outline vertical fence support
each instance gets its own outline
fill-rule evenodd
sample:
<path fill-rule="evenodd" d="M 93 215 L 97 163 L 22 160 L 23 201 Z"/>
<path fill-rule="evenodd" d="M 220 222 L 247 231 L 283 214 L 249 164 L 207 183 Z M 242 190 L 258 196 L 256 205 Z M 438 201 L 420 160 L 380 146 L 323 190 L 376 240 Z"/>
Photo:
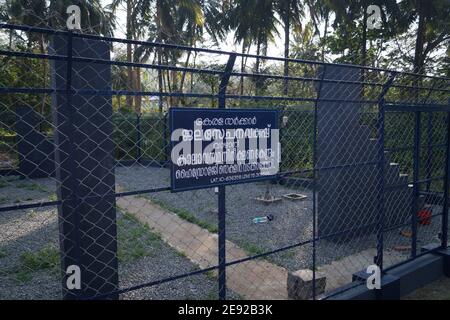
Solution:
<path fill-rule="evenodd" d="M 109 65 L 73 61 L 72 55 L 105 60 L 110 60 L 110 48 L 106 42 L 95 40 L 81 39 L 69 32 L 67 37 L 58 35 L 54 36 L 51 46 L 53 53 L 59 55 L 67 55 L 67 61 L 52 61 L 52 86 L 57 92 L 52 95 L 52 104 L 55 129 L 55 147 L 56 176 L 58 183 L 58 198 L 62 201 L 58 208 L 58 219 L 60 234 L 61 259 L 63 298 L 68 299 L 85 299 L 112 292 L 118 289 L 117 235 L 116 222 L 114 160 L 114 151 L 111 96 L 96 95 L 86 96 L 75 93 L 79 89 L 111 90 L 111 69 Z M 81 288 L 67 288 L 68 277 L 76 273 L 65 274 L 69 266 L 79 267 Z M 118 294 L 108 295 L 108 299 L 118 299 Z"/>
<path fill-rule="evenodd" d="M 396 76 L 396 73 L 391 73 L 388 79 L 384 85 L 378 99 L 377 139 L 377 154 L 378 172 L 377 179 L 378 199 L 377 203 L 378 207 L 377 230 L 377 254 L 373 262 L 379 267 L 382 272 L 383 268 L 384 237 L 385 203 L 384 205 L 385 194 L 384 186 L 385 184 L 385 152 L 385 97 Z"/>
<path fill-rule="evenodd" d="M 385 164 L 385 157 L 384 152 L 385 140 L 384 136 L 385 126 L 385 101 L 384 96 L 378 104 L 378 111 L 377 128 L 378 132 L 377 137 L 377 142 L 378 172 L 377 179 L 378 199 L 377 203 L 378 207 L 377 230 L 377 254 L 373 262 L 383 271 L 383 259 L 384 237 L 384 218 L 385 214 L 384 199 L 384 186 L 385 174 L 384 170 Z"/>
<path fill-rule="evenodd" d="M 168 113 L 163 114 L 163 144 L 162 148 L 164 152 L 163 161 L 164 159 L 164 167 L 168 166 L 170 157 L 169 155 L 170 151 L 170 142 L 168 138 L 170 136 L 168 123 Z"/>
<path fill-rule="evenodd" d="M 426 187 L 426 191 L 429 192 L 431 187 L 432 168 L 433 160 L 433 146 L 432 148 L 433 142 L 433 112 L 428 112 L 427 123 L 427 148 L 426 169 L 426 180 L 427 178 Z"/>
<path fill-rule="evenodd" d="M 138 113 L 136 115 L 136 140 L 137 138 L 136 144 L 137 148 L 136 153 L 136 159 L 138 163 L 141 161 L 142 154 L 141 139 L 142 135 L 141 134 L 141 115 L 142 114 Z"/>
<path fill-rule="evenodd" d="M 218 254 L 219 274 L 218 278 L 219 292 L 219 300 L 226 300 L 226 191 L 225 186 L 219 186 L 218 199 Z M 226 108 L 226 90 L 237 55 L 233 53 L 229 57 L 228 61 L 221 79 L 219 90 L 218 107 L 222 109 Z"/>
<path fill-rule="evenodd" d="M 417 217 L 418 208 L 419 186 L 419 174 L 420 152 L 420 144 L 421 122 L 421 112 L 417 110 L 414 114 L 414 123 L 415 121 L 414 130 L 414 138 L 413 161 L 413 187 L 411 221 L 412 232 L 411 245 L 411 257 L 416 257 L 417 253 Z"/>
<path fill-rule="evenodd" d="M 313 202 L 313 206 L 312 210 L 313 212 L 312 235 L 313 233 L 312 242 L 313 249 L 312 256 L 312 271 L 313 275 L 312 288 L 312 292 L 313 300 L 317 299 L 316 298 L 316 233 L 317 211 L 317 191 L 316 193 L 317 185 L 317 174 L 316 170 L 317 158 L 317 113 L 318 103 L 322 89 L 323 82 L 326 72 L 326 65 L 323 65 L 320 80 L 314 105 L 313 142 Z"/>
<path fill-rule="evenodd" d="M 445 156 L 446 154 L 445 166 L 444 181 L 443 204 L 442 220 L 441 241 L 441 246 L 444 250 L 448 245 L 448 219 L 449 213 L 448 215 L 449 206 L 448 202 L 449 192 L 449 184 L 450 156 L 450 113 L 447 113 L 447 118 L 446 122 L 447 126 L 446 137 L 446 149 Z M 449 103 L 450 105 L 450 98 Z"/>

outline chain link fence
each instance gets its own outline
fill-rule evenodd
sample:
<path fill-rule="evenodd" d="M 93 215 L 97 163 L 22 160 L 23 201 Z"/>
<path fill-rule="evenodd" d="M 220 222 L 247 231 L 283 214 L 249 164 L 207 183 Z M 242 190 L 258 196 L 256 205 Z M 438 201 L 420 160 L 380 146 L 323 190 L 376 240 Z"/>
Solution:
<path fill-rule="evenodd" d="M 2 24 L 0 31 L 5 38 L 12 32 L 28 38 L 41 37 L 49 46 L 45 53 L 5 43 L 0 49 L 0 235 L 0 299 L 53 299 L 68 298 L 91 299 L 314 299 L 328 297 L 352 282 L 353 274 L 374 263 L 384 270 L 419 257 L 425 245 L 447 246 L 448 223 L 449 79 L 367 67 L 260 56 L 114 38 L 42 28 Z M 174 193 L 170 189 L 170 138 L 168 110 L 173 107 L 195 107 L 218 108 L 222 102 L 228 108 L 280 109 L 281 165 L 275 180 L 226 186 L 225 215 L 218 206 L 218 194 L 214 188 Z M 253 62 L 275 67 L 288 63 L 289 76 L 267 71 L 255 72 L 239 67 Z M 127 45 L 149 53 L 146 61 L 129 61 L 126 57 Z M 75 265 L 81 270 L 81 289 L 77 288 L 68 268 Z M 224 88 L 224 74 L 231 77 Z M 265 218 L 262 223 L 255 223 L 255 218 Z"/>

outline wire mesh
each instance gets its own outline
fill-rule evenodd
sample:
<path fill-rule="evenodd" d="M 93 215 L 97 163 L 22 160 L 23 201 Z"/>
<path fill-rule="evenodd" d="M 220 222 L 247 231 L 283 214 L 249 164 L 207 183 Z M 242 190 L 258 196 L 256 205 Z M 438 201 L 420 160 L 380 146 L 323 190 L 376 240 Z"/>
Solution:
<path fill-rule="evenodd" d="M 351 282 L 353 274 L 374 263 L 386 268 L 416 257 L 423 245 L 434 243 L 442 245 L 445 201 L 444 183 L 448 173 L 448 79 L 365 67 L 289 59 L 289 77 L 275 72 L 285 59 L 238 54 L 225 92 L 226 108 L 259 108 L 280 110 L 281 168 L 275 179 L 226 187 L 226 283 L 219 282 L 219 219 L 217 190 L 205 189 L 174 193 L 170 192 L 170 139 L 168 109 L 179 106 L 218 108 L 220 84 L 230 52 L 120 39 L 20 26 L 2 25 L 4 36 L 12 30 L 25 36 L 41 35 L 46 49 L 38 53 L 30 48 L 7 46 L 1 47 L 0 150 L 0 298 L 27 298 L 218 299 L 220 286 L 225 287 L 228 299 L 314 299 L 330 293 Z M 69 291 L 66 281 L 69 265 L 81 265 L 83 289 Z M 129 45 L 148 53 L 146 61 L 130 60 L 126 53 Z M 269 205 L 259 201 L 267 195 L 273 200 Z M 255 223 L 254 218 L 267 217 L 265 223 Z M 266 67 L 257 70 L 249 67 L 258 63 Z M 287 81 L 287 94 L 282 94 Z"/>

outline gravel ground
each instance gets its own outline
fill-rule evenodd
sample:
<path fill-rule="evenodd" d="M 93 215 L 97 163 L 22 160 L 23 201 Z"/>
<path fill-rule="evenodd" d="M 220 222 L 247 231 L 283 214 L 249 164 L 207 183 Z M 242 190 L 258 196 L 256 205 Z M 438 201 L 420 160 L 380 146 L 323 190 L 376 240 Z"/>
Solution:
<path fill-rule="evenodd" d="M 57 212 L 56 207 L 41 207 L 43 208 L 0 212 L 0 286 L 0 299 L 61 299 L 59 266 Z M 160 238 L 134 219 L 119 212 L 118 217 L 119 259 L 119 270 L 120 288 L 125 288 L 197 270 L 197 266 L 165 243 Z M 217 299 L 217 282 L 211 274 L 200 274 L 159 285 L 132 291 L 121 295 L 121 299 Z M 40 179 L 38 180 L 22 180 L 12 181 L 0 188 L 1 196 L 9 199 L 1 206 L 46 201 L 52 198 L 54 179 Z M 235 293 L 229 292 L 229 298 L 240 298 Z"/>
<path fill-rule="evenodd" d="M 442 277 L 442 278 L 428 284 L 423 287 L 416 290 L 401 299 L 404 300 L 450 300 L 450 278 L 446 277 Z"/>
<path fill-rule="evenodd" d="M 240 246 L 250 254 L 256 254 L 309 240 L 312 236 L 312 191 L 304 189 L 294 189 L 283 186 L 258 182 L 227 187 L 227 238 Z M 0 212 L 0 299 L 59 299 L 61 295 L 57 264 L 31 270 L 24 261 L 24 255 L 31 254 L 32 259 L 49 247 L 57 253 L 58 241 L 57 215 L 55 206 L 32 209 Z M 141 246 L 146 254 L 137 253 L 120 262 L 120 288 L 127 287 L 195 270 L 196 266 L 159 239 L 144 240 Z M 213 231 L 217 230 L 217 197 L 212 189 L 178 193 L 162 192 L 142 195 L 165 207 Z M 123 299 L 175 299 L 216 298 L 216 282 L 210 275 L 198 275 L 159 285 L 130 292 L 123 295 Z M 2 178 L 0 188 L 0 206 L 55 200 L 55 179 L 18 180 L 8 181 Z M 169 186 L 169 170 L 162 168 L 120 167 L 116 169 L 116 183 L 127 190 L 139 190 Z M 366 234 L 350 241 L 336 243 L 324 240 L 317 241 L 316 252 L 317 264 L 322 265 L 375 246 L 376 240 L 374 234 Z M 312 267 L 312 244 L 306 244 L 268 256 L 267 259 L 290 270 Z M 306 201 L 292 201 L 284 199 L 280 202 L 268 205 L 257 202 L 254 198 L 263 195 L 268 185 L 272 196 L 280 197 L 284 194 L 294 192 L 302 193 L 308 197 Z M 393 246 L 408 246 L 411 240 L 399 235 L 399 229 L 385 233 L 385 248 L 392 251 Z M 419 226 L 419 245 L 435 242 L 440 223 L 425 227 Z M 136 222 L 127 222 L 124 227 L 119 225 L 119 246 L 122 241 L 120 237 L 120 227 L 126 235 L 140 230 Z M 274 221 L 254 225 L 253 217 L 274 215 Z M 410 252 L 398 252 L 399 257 L 406 259 Z M 354 261 L 362 265 L 369 265 L 372 261 Z M 135 246 L 129 244 L 128 251 L 133 252 Z M 231 298 L 239 296 L 230 292 Z M 385 261 L 387 266 L 395 262 Z M 137 242 L 131 239 L 130 244 Z M 433 208 L 437 213 L 439 208 Z"/>
<path fill-rule="evenodd" d="M 227 205 L 226 230 L 227 238 L 239 245 L 250 254 L 265 252 L 306 241 L 312 238 L 312 190 L 294 188 L 262 182 L 228 186 L 226 197 Z M 178 193 L 162 192 L 143 195 L 168 209 L 195 217 L 199 221 L 211 227 L 217 227 L 217 197 L 212 189 L 203 189 Z M 170 170 L 163 168 L 134 166 L 116 168 L 116 182 L 128 190 L 140 190 L 161 187 L 167 187 L 170 183 Z M 335 242 L 324 240 L 317 241 L 316 256 L 318 265 L 327 264 L 331 262 L 367 249 L 376 247 L 376 235 L 368 233 L 350 241 Z M 311 268 L 313 250 L 311 243 L 268 256 L 267 259 L 272 261 L 290 270 L 297 270 L 303 268 Z M 385 248 L 398 254 L 400 259 L 408 259 L 409 252 L 394 250 L 394 247 L 409 245 L 411 240 L 399 234 L 403 230 L 408 231 L 407 227 L 396 229 L 385 233 Z M 268 205 L 263 204 L 253 199 L 264 194 L 268 186 L 272 196 L 280 197 L 284 194 L 295 192 L 303 194 L 308 197 L 306 201 L 292 201 L 287 199 Z M 424 227 L 419 226 L 418 239 L 418 246 L 436 241 L 440 223 L 434 223 L 430 226 Z M 274 216 L 274 220 L 270 222 L 261 224 L 254 224 L 252 220 L 258 216 L 265 216 L 270 214 Z M 356 261 L 362 265 L 369 265 L 374 261 Z M 390 265 L 392 261 L 386 261 L 386 266 Z M 439 208 L 434 208 L 435 212 L 439 212 Z"/>
<path fill-rule="evenodd" d="M 34 209 L 0 212 L 0 299 L 58 299 L 62 296 L 58 276 L 58 266 L 53 265 L 41 267 L 38 258 L 44 249 L 48 249 L 57 256 L 58 237 L 57 216 L 55 207 L 43 207 Z M 54 185 L 53 179 L 41 179 L 37 180 L 17 180 L 9 181 L 0 190 L 1 197 L 5 199 L 1 206 L 7 206 L 13 204 L 22 204 L 48 201 L 52 196 Z M 37 260 L 29 263 L 26 257 Z"/>

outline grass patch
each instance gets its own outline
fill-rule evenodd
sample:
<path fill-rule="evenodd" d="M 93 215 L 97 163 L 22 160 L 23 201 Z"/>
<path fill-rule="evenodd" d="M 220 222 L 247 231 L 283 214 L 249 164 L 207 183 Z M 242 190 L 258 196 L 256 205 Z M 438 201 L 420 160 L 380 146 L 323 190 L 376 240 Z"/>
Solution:
<path fill-rule="evenodd" d="M 218 297 L 218 292 L 217 288 L 215 288 L 207 292 L 207 294 L 201 299 L 204 300 L 218 300 L 219 296 Z"/>
<path fill-rule="evenodd" d="M 15 280 L 22 283 L 31 281 L 33 277 L 32 276 L 31 272 L 30 272 L 26 270 L 19 270 L 15 275 Z"/>
<path fill-rule="evenodd" d="M 34 271 L 36 270 L 51 269 L 56 269 L 59 264 L 59 252 L 56 248 L 50 247 L 46 247 L 34 252 L 26 252 L 22 254 L 20 258 L 23 269 L 24 268 L 30 269 Z"/>
<path fill-rule="evenodd" d="M 41 249 L 36 251 L 23 253 L 20 257 L 20 265 L 11 272 L 14 273 L 16 281 L 21 282 L 26 282 L 32 280 L 33 276 L 32 273 L 41 270 L 46 270 L 56 273 L 60 264 L 60 257 L 59 252 L 56 248 L 52 247 L 45 247 Z"/>
<path fill-rule="evenodd" d="M 199 219 L 188 211 L 184 209 L 176 208 L 162 201 L 155 199 L 152 198 L 151 201 L 157 204 L 161 207 L 176 214 L 181 218 L 189 222 L 197 225 L 202 228 L 207 230 L 212 233 L 218 233 L 218 226 L 214 225 L 212 225 Z"/>
<path fill-rule="evenodd" d="M 8 256 L 8 252 L 7 254 L 6 250 L 2 249 L 0 249 L 0 259 L 5 257 Z"/>
<path fill-rule="evenodd" d="M 7 197 L 0 197 L 0 204 L 3 204 L 8 202 L 9 200 L 9 198 Z"/>
<path fill-rule="evenodd" d="M 210 271 L 206 271 L 205 274 L 208 279 L 216 281 L 214 280 L 218 280 L 217 279 L 216 273 L 212 270 L 208 270 Z"/>
<path fill-rule="evenodd" d="M 161 237 L 157 234 L 151 231 L 151 230 L 147 224 L 143 224 L 133 215 L 125 211 L 117 220 L 118 232 L 118 260 L 121 262 L 129 262 L 147 256 L 154 255 L 156 250 L 161 246 Z"/>
<path fill-rule="evenodd" d="M 20 183 L 15 187 L 25 189 L 31 191 L 47 192 L 47 191 L 44 187 L 39 184 L 35 183 Z"/>
<path fill-rule="evenodd" d="M 207 229 L 209 232 L 214 233 L 218 233 L 218 227 L 216 226 L 211 225 L 199 219 L 187 211 L 182 209 L 176 209 L 178 210 L 174 211 L 179 217 L 191 223 L 193 223 L 197 225 L 202 228 Z"/>
<path fill-rule="evenodd" d="M 51 193 L 53 194 L 49 195 L 48 199 L 50 200 L 48 201 L 57 201 L 57 194 L 55 193 Z"/>
<path fill-rule="evenodd" d="M 16 133 L 14 131 L 5 129 L 6 128 L 0 128 L 0 135 L 2 138 L 5 137 L 15 137 L 16 135 Z"/>
<path fill-rule="evenodd" d="M 244 241 L 240 240 L 242 241 L 237 241 L 238 246 L 244 250 L 249 256 L 253 256 L 261 254 L 265 252 L 267 252 L 266 251 L 259 247 L 248 242 Z"/>

